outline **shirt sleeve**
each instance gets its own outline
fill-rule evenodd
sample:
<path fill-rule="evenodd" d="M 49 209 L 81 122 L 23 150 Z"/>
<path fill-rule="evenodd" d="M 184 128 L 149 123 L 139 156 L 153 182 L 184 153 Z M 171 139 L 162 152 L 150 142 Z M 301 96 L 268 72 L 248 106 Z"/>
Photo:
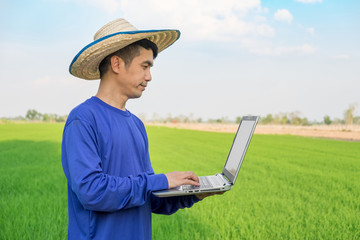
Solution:
<path fill-rule="evenodd" d="M 175 213 L 178 209 L 188 208 L 192 207 L 194 203 L 201 201 L 197 197 L 193 195 L 189 196 L 171 197 L 160 198 L 155 196 L 156 195 L 152 195 L 151 198 L 151 202 L 152 212 L 158 214 L 162 214 L 169 215 Z"/>
<path fill-rule="evenodd" d="M 97 142 L 94 130 L 86 122 L 78 120 L 74 120 L 66 125 L 63 136 L 62 151 L 62 162 L 65 174 L 68 180 L 69 185 L 85 209 L 96 211 L 112 212 L 119 210 L 143 205 L 151 196 L 152 191 L 165 189 L 169 186 L 165 174 L 154 174 L 142 173 L 137 176 L 118 177 L 105 174 L 102 169 L 102 166 L 97 147 Z"/>

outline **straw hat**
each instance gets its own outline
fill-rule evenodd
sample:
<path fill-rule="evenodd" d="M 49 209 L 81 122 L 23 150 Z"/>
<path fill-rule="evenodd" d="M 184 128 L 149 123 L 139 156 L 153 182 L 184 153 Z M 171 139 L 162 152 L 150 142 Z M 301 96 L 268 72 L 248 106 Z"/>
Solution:
<path fill-rule="evenodd" d="M 117 19 L 103 26 L 94 36 L 94 41 L 83 48 L 75 57 L 71 63 L 69 69 L 70 73 L 75 76 L 83 79 L 92 80 L 100 78 L 99 67 L 100 62 L 107 56 L 131 44 L 132 43 L 142 39 L 147 39 L 155 43 L 158 48 L 158 52 L 160 52 L 175 42 L 180 36 L 180 30 L 139 30 L 124 19 Z"/>

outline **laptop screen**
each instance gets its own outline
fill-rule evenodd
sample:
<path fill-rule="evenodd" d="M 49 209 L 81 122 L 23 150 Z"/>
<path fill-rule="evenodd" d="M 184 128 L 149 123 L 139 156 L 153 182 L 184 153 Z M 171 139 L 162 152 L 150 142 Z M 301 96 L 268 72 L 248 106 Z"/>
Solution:
<path fill-rule="evenodd" d="M 233 183 L 235 182 L 237 175 L 239 171 L 249 144 L 255 128 L 256 124 L 258 120 L 258 117 L 250 117 L 246 116 L 248 117 L 243 117 L 238 129 L 237 133 L 235 137 L 230 151 L 224 168 L 223 172 L 228 179 Z"/>

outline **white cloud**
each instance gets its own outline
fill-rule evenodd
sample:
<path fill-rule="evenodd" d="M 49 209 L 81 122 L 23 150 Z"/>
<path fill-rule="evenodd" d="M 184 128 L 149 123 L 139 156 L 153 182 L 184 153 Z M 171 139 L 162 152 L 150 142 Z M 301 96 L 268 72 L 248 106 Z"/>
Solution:
<path fill-rule="evenodd" d="M 145 0 L 108 0 L 104 1 L 100 0 L 90 0 L 90 4 L 95 4 L 102 8 L 110 14 L 124 17 L 136 27 L 140 29 L 145 29 L 176 28 L 181 30 L 182 34 L 182 40 L 197 41 L 209 40 L 218 41 L 235 41 L 244 36 L 253 36 L 270 37 L 274 36 L 275 32 L 273 28 L 266 22 L 266 18 L 259 21 L 259 17 L 252 21 L 247 19 L 247 16 L 254 13 L 260 16 L 267 13 L 268 9 L 262 7 L 260 0 L 228 0 L 220 2 L 217 0 L 207 0 L 205 5 L 202 0 L 185 0 L 181 1 L 175 0 L 155 0 L 151 1 Z M 83 2 L 85 0 L 77 0 Z"/>
<path fill-rule="evenodd" d="M 297 2 L 306 3 L 317 3 L 317 2 L 321 3 L 323 1 L 321 0 L 296 0 Z"/>
<path fill-rule="evenodd" d="M 299 55 L 310 54 L 314 52 L 316 48 L 306 44 L 295 46 L 280 46 L 273 42 L 276 33 L 274 29 L 267 20 L 269 16 L 269 10 L 261 5 L 260 0 L 224 0 L 220 4 L 218 0 L 208 0 L 206 4 L 200 0 L 155 0 L 151 1 L 145 0 L 107 0 L 104 2 L 100 0 L 90 0 L 94 4 L 98 4 L 104 8 L 109 9 L 109 13 L 117 9 L 116 15 L 126 19 L 139 29 L 178 29 L 182 32 L 181 41 L 199 41 L 236 42 L 237 46 L 250 52 L 255 54 L 276 56 L 287 55 Z M 291 23 L 293 19 L 293 15 L 286 9 L 280 9 L 274 14 L 275 20 Z M 314 34 L 314 28 L 302 28 L 307 32 Z"/>
<path fill-rule="evenodd" d="M 292 22 L 293 18 L 292 14 L 287 10 L 285 9 L 279 9 L 274 15 L 275 20 L 280 21 L 288 22 L 290 24 Z"/>
<path fill-rule="evenodd" d="M 305 27 L 301 24 L 298 24 L 298 27 L 308 33 L 313 36 L 315 36 L 315 28 L 313 27 Z"/>

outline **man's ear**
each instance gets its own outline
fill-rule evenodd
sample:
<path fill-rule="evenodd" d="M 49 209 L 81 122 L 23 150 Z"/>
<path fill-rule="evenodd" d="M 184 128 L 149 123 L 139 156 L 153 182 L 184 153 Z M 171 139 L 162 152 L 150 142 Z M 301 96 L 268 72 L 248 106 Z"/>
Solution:
<path fill-rule="evenodd" d="M 124 68 L 124 61 L 120 57 L 115 55 L 111 57 L 110 62 L 111 70 L 116 73 L 119 73 L 122 68 Z"/>

